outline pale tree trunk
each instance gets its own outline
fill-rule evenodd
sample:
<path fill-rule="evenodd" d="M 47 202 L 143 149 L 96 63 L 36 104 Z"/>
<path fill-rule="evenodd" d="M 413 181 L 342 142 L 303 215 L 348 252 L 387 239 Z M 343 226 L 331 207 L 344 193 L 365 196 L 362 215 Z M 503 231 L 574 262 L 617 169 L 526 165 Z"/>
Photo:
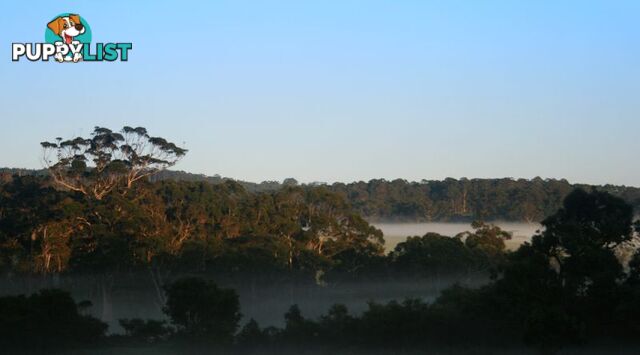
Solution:
<path fill-rule="evenodd" d="M 102 312 L 101 319 L 106 322 L 110 322 L 113 321 L 113 308 L 112 301 L 113 281 L 113 277 L 109 275 L 102 275 L 100 278 L 100 286 L 99 284 L 101 294 Z"/>
<path fill-rule="evenodd" d="M 149 270 L 156 294 L 156 305 L 161 311 L 166 302 L 166 298 L 162 288 L 163 284 L 162 277 L 160 271 L 150 266 Z"/>
<path fill-rule="evenodd" d="M 290 235 L 288 235 L 286 236 L 288 243 L 289 248 L 288 255 L 288 265 L 290 270 L 292 269 L 293 259 L 293 244 L 292 239 Z"/>
<path fill-rule="evenodd" d="M 467 213 L 467 198 L 468 192 L 465 186 L 463 193 L 463 205 L 462 210 L 463 213 Z"/>

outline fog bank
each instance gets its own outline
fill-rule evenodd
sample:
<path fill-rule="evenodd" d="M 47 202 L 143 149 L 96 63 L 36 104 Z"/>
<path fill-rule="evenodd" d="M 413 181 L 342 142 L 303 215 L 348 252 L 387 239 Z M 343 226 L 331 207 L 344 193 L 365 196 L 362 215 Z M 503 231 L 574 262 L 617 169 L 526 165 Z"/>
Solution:
<path fill-rule="evenodd" d="M 372 223 L 376 228 L 380 229 L 384 233 L 385 243 L 385 251 L 388 252 L 392 251 L 398 243 L 402 242 L 409 236 L 421 236 L 429 232 L 432 232 L 447 236 L 454 236 L 459 233 L 472 230 L 470 223 L 450 223 L 428 222 L 426 223 Z M 535 223 L 503 222 L 491 222 L 501 228 L 513 234 L 513 238 L 505 243 L 508 249 L 514 249 L 524 242 L 529 240 L 542 225 Z"/>

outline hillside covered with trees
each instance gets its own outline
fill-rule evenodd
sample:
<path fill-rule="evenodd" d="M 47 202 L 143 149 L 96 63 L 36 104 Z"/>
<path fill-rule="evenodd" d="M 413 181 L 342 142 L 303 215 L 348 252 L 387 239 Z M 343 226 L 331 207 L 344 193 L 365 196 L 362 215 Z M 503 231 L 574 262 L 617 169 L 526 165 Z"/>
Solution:
<path fill-rule="evenodd" d="M 29 295 L 0 297 L 0 343 L 4 349 L 42 353 L 72 349 L 84 349 L 92 353 L 106 349 L 120 350 L 124 347 L 161 354 L 210 352 L 235 354 L 254 353 L 277 354 L 316 351 L 320 353 L 392 353 L 430 350 L 451 353 L 477 352 L 482 353 L 525 353 L 528 347 L 538 353 L 557 353 L 563 348 L 600 353 L 633 353 L 638 347 L 640 278 L 640 254 L 636 246 L 640 223 L 634 222 L 631 207 L 621 199 L 604 192 L 588 192 L 578 189 L 570 193 L 559 210 L 543 221 L 544 230 L 513 252 L 505 252 L 501 241 L 510 236 L 496 227 L 476 223 L 476 233 L 467 234 L 464 244 L 459 244 L 460 239 L 429 235 L 409 239 L 395 250 L 391 259 L 416 271 L 422 269 L 434 272 L 459 267 L 459 263 L 451 263 L 444 268 L 428 256 L 435 252 L 444 260 L 451 260 L 444 256 L 467 255 L 464 250 L 494 255 L 491 281 L 477 289 L 455 285 L 445 290 L 432 303 L 419 299 L 393 300 L 385 303 L 371 302 L 362 313 L 352 313 L 345 305 L 335 304 L 318 318 L 308 318 L 294 303 L 285 314 L 283 327 L 263 327 L 251 318 L 242 323 L 242 305 L 234 289 L 221 288 L 214 282 L 196 277 L 181 278 L 163 285 L 165 319 L 119 319 L 124 334 L 106 334 L 109 325 L 85 313 L 91 303 L 84 301 L 77 303 L 68 293 L 58 290 L 45 290 Z M 20 341 L 21 336 L 28 333 L 36 338 L 31 342 Z M 631 249 L 631 258 L 621 258 L 619 251 Z"/>
<path fill-rule="evenodd" d="M 588 191 L 594 188 L 620 197 L 633 206 L 637 214 L 640 210 L 640 188 L 627 186 L 572 184 L 566 180 L 534 178 L 530 180 L 505 178 L 495 179 L 467 179 L 423 180 L 419 182 L 412 182 L 401 179 L 392 180 L 376 179 L 366 182 L 338 183 L 328 184 L 322 183 L 300 184 L 294 179 L 290 178 L 283 181 L 266 181 L 255 183 L 222 177 L 218 175 L 208 176 L 180 171 L 164 170 L 150 177 L 151 182 L 167 181 L 206 182 L 212 184 L 220 184 L 231 181 L 237 183 L 250 193 L 273 192 L 288 187 L 298 186 L 307 189 L 323 186 L 343 197 L 353 209 L 370 222 L 471 222 L 475 220 L 526 222 L 539 222 L 560 208 L 562 201 L 573 189 L 580 188 Z M 43 176 L 47 175 L 47 170 L 5 169 L 0 169 L 0 175 L 6 180 L 15 175 L 30 175 Z"/>
<path fill-rule="evenodd" d="M 531 180 L 506 178 L 500 179 L 453 179 L 449 178 L 442 181 L 432 180 L 424 180 L 420 182 L 410 182 L 400 179 L 391 181 L 379 180 L 346 184 L 336 183 L 331 186 L 331 190 L 339 193 L 346 197 L 354 208 L 369 220 L 378 221 L 469 221 L 478 220 L 493 221 L 497 220 L 512 221 L 540 222 L 560 208 L 565 197 L 576 188 L 587 190 L 595 189 L 607 192 L 620 197 L 635 207 L 637 212 L 640 207 L 640 189 L 634 187 L 616 186 L 612 185 L 598 186 L 571 184 L 565 180 L 560 180 L 535 178 Z"/>

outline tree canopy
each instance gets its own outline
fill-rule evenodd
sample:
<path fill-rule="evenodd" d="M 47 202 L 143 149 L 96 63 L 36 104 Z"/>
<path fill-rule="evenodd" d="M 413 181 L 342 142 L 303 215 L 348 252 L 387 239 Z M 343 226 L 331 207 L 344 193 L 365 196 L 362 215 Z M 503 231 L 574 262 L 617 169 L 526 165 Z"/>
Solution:
<path fill-rule="evenodd" d="M 130 189 L 135 182 L 175 165 L 188 151 L 163 138 L 150 136 L 145 128 L 124 126 L 118 133 L 103 127 L 95 127 L 89 138 L 78 137 L 70 139 L 56 138 L 54 142 L 45 141 L 41 143 L 44 153 L 44 162 L 56 184 L 62 188 L 88 195 L 100 200 L 115 189 Z"/>

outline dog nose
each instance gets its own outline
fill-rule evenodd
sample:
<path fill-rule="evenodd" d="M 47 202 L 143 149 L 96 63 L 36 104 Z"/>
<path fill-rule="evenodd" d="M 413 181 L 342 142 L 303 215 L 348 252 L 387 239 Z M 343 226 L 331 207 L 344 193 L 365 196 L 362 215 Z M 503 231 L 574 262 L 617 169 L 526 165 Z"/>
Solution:
<path fill-rule="evenodd" d="M 82 30 L 84 26 L 81 24 L 76 24 L 75 27 L 76 30 L 80 31 Z"/>

